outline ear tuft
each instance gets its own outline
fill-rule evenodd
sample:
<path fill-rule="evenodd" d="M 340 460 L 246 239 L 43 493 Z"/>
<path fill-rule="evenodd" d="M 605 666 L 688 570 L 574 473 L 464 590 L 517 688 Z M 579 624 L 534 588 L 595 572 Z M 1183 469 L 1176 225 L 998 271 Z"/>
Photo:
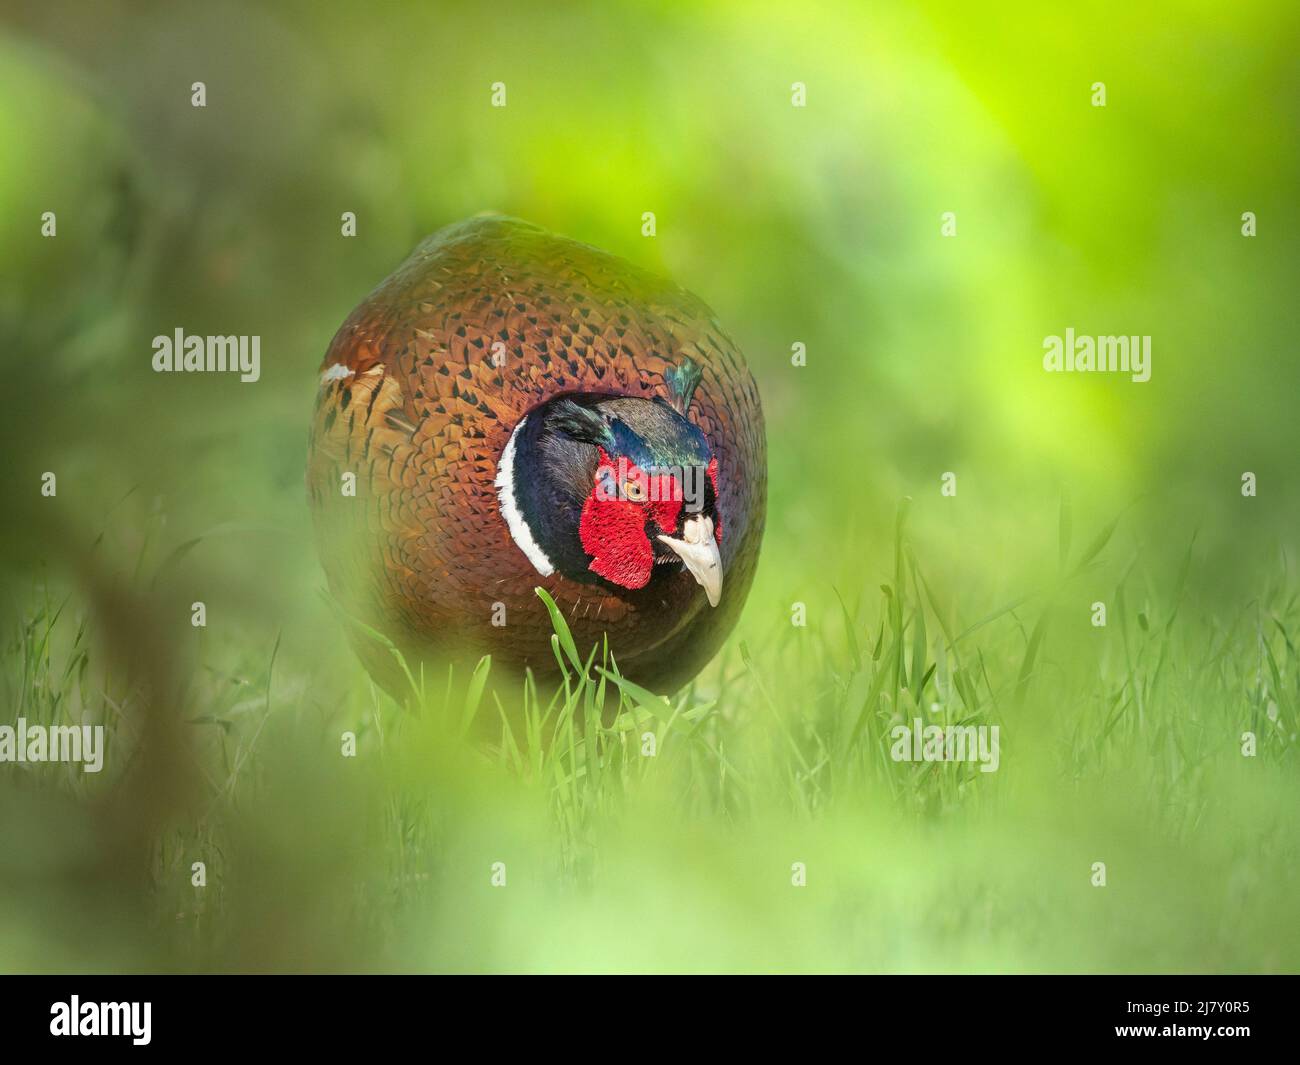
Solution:
<path fill-rule="evenodd" d="M 568 399 L 561 399 L 553 404 L 547 416 L 548 425 L 574 440 L 599 446 L 610 446 L 613 442 L 613 435 L 608 420 L 599 412 Z"/>
<path fill-rule="evenodd" d="M 670 404 L 680 415 L 685 416 L 702 375 L 702 371 L 698 364 L 688 356 L 684 356 L 680 363 L 665 372 L 665 381 L 670 394 Z"/>

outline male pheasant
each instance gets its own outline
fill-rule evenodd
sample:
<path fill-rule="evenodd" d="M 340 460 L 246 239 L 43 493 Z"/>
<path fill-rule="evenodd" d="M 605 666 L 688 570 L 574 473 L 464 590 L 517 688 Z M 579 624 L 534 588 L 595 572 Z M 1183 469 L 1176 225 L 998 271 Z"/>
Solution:
<path fill-rule="evenodd" d="M 309 449 L 308 486 L 322 562 L 333 597 L 360 626 L 350 626 L 355 646 L 372 674 L 391 691 L 400 689 L 393 657 L 363 627 L 381 632 L 411 661 L 485 652 L 514 670 L 556 671 L 549 615 L 533 589 L 543 586 L 560 607 L 583 653 L 606 638 L 623 674 L 645 686 L 669 691 L 688 681 L 713 655 L 740 613 L 754 573 L 763 529 L 766 488 L 765 436 L 758 391 L 742 356 L 697 297 L 612 255 L 511 218 L 491 215 L 452 225 L 430 237 L 344 321 L 324 359 Z"/>

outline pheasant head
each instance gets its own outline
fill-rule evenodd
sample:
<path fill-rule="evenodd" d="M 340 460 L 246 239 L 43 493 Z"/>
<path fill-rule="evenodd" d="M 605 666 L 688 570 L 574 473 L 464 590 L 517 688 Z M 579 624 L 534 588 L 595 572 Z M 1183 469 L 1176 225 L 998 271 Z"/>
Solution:
<path fill-rule="evenodd" d="M 516 425 L 499 463 L 496 483 L 501 509 L 514 542 L 543 577 L 557 571 L 575 582 L 599 585 L 613 594 L 638 591 L 684 567 L 698 583 L 711 606 L 717 606 L 722 594 L 723 571 L 720 547 L 724 520 L 719 512 L 718 464 L 703 433 L 671 404 L 658 397 L 650 400 L 593 393 L 558 396 L 528 414 Z M 674 395 L 684 410 L 690 395 Z"/>

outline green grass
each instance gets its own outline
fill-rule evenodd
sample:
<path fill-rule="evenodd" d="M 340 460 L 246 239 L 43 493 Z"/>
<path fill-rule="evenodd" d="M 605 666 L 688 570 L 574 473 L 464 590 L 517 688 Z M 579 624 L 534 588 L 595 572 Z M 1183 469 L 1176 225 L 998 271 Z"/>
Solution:
<path fill-rule="evenodd" d="M 999 608 L 969 619 L 956 594 L 932 584 L 908 537 L 906 507 L 899 509 L 890 581 L 837 598 L 832 624 L 750 626 L 690 688 L 667 698 L 623 679 L 609 647 L 579 648 L 549 597 L 560 684 L 496 676 L 488 658 L 435 676 L 410 674 L 411 700 L 400 707 L 343 662 L 345 677 L 280 660 L 280 641 L 227 670 L 228 648 L 190 647 L 167 699 L 96 656 L 96 618 L 40 585 L 4 650 L 10 703 L 31 721 L 103 720 L 111 730 L 109 767 L 97 779 L 68 768 L 5 767 L 6 829 L 22 837 L 22 813 L 40 809 L 43 846 L 9 884 L 35 913 L 7 963 L 16 968 L 623 970 L 1292 970 L 1300 957 L 1293 901 L 1300 823 L 1295 734 L 1300 613 L 1293 581 L 1281 577 L 1226 621 L 1198 607 L 1195 542 L 1167 582 L 1114 555 L 1113 522 L 1081 548 L 1071 548 L 1069 508 L 1061 508 L 1058 573 Z M 911 720 L 1001 727 L 1001 766 L 896 762 L 889 757 L 891 723 Z M 1093 629 L 1080 585 L 1114 573 L 1107 628 Z M 151 714 L 180 714 L 187 725 L 157 748 L 145 741 Z M 1242 732 L 1258 735 L 1257 756 L 1241 756 Z M 192 862 L 206 862 L 207 886 L 191 886 Z M 356 734 L 357 757 L 341 757 L 343 732 Z M 53 921 L 83 929 L 83 937 L 52 935 Z M 1106 862 L 1107 886 L 1090 883 L 1096 861 Z M 792 885 L 793 863 L 804 863 L 807 886 Z"/>

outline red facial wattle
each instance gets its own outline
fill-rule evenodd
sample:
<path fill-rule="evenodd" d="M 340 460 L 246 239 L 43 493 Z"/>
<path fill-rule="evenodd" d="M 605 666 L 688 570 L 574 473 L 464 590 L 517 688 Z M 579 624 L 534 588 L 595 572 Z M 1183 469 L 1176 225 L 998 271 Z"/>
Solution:
<path fill-rule="evenodd" d="M 670 534 L 676 530 L 683 503 L 682 486 L 672 474 L 647 474 L 630 462 L 617 463 L 601 448 L 592 490 L 585 502 L 580 516 L 579 533 L 583 548 L 592 558 L 589 568 L 598 575 L 622 587 L 633 589 L 645 587 L 652 575 L 655 558 L 654 546 L 646 530 L 647 517 L 661 532 Z M 641 500 L 629 499 L 622 488 L 628 483 Z"/>

